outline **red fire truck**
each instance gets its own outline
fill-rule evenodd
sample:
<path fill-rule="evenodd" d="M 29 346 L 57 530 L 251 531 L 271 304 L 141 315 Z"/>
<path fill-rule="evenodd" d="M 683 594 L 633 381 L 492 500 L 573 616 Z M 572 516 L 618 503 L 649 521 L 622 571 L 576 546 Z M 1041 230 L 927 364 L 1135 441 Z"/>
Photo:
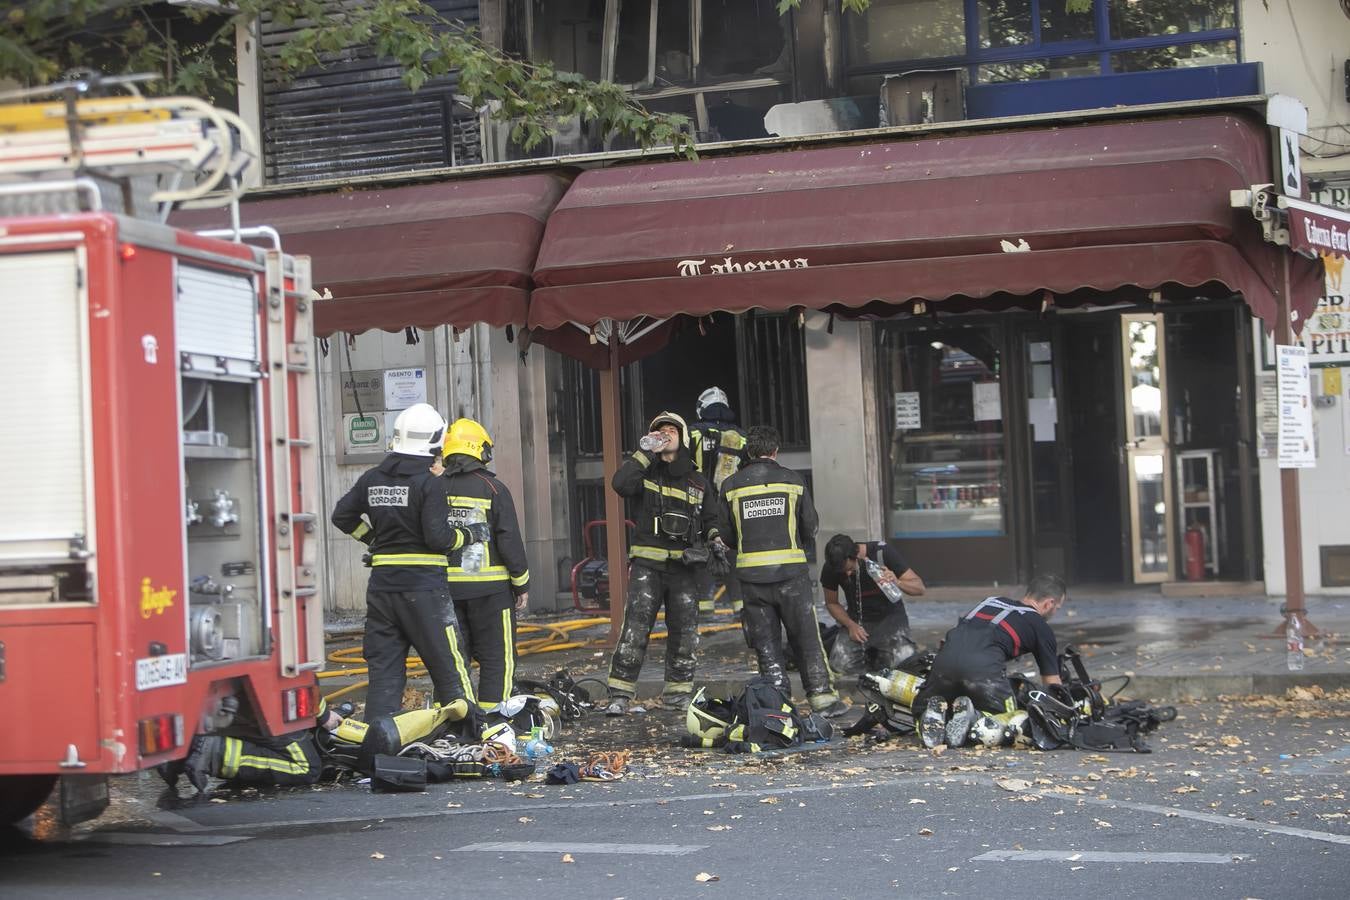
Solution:
<path fill-rule="evenodd" d="M 107 778 L 186 756 L 193 734 L 241 729 L 274 735 L 311 726 L 318 700 L 314 671 L 322 664 L 322 611 L 316 585 L 319 545 L 315 435 L 317 422 L 308 259 L 251 244 L 237 231 L 222 239 L 161 225 L 172 205 L 235 204 L 242 170 L 257 157 L 252 138 L 238 118 L 189 98 L 89 97 L 91 84 L 61 85 L 55 101 L 0 105 L 0 373 L 0 609 L 0 823 L 20 820 L 42 804 L 60 777 L 64 804 L 75 818 L 95 816 L 107 803 Z"/>

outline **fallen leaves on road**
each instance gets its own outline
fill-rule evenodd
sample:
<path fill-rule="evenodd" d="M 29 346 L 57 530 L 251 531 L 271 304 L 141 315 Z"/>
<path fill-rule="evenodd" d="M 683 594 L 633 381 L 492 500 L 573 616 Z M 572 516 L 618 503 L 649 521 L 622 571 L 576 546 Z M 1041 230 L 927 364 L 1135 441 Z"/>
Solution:
<path fill-rule="evenodd" d="M 720 880 L 719 876 L 705 872 L 699 872 L 694 878 L 695 882 L 704 883 L 716 882 Z"/>
<path fill-rule="evenodd" d="M 934 833 L 932 829 L 925 827 L 918 829 L 917 835 L 922 836 L 932 836 Z"/>
<path fill-rule="evenodd" d="M 1180 794 L 1199 792 L 1200 789 L 1194 786 L 1186 785 L 1173 789 L 1171 793 Z"/>
<path fill-rule="evenodd" d="M 385 854 L 379 851 L 376 851 L 370 854 L 370 858 L 378 860 L 381 860 L 385 858 Z"/>
<path fill-rule="evenodd" d="M 997 786 L 1005 790 L 1014 792 L 1028 789 L 1032 786 L 1030 781 L 1019 778 L 1008 778 L 996 778 L 994 782 Z"/>
<path fill-rule="evenodd" d="M 451 801 L 446 804 L 447 808 L 460 808 L 464 805 L 461 802 Z"/>
<path fill-rule="evenodd" d="M 561 862 L 566 864 L 570 864 L 575 862 L 574 857 L 569 853 L 564 853 L 561 858 Z"/>
<path fill-rule="evenodd" d="M 527 824 L 532 822 L 535 820 L 531 817 L 527 816 L 520 816 L 517 821 L 522 824 Z"/>
<path fill-rule="evenodd" d="M 758 803 L 765 804 L 776 804 L 780 802 L 779 798 L 776 796 L 769 796 L 760 799 Z"/>
<path fill-rule="evenodd" d="M 909 798 L 908 803 L 912 805 L 919 804 L 926 804 L 926 800 L 919 798 Z"/>
<path fill-rule="evenodd" d="M 723 824 L 716 825 L 706 826 L 706 830 L 717 832 L 727 831 L 732 829 L 732 826 Z"/>
<path fill-rule="evenodd" d="M 1222 735 L 1219 740 L 1226 747 L 1234 748 L 1242 746 L 1244 743 L 1240 738 L 1235 735 Z"/>

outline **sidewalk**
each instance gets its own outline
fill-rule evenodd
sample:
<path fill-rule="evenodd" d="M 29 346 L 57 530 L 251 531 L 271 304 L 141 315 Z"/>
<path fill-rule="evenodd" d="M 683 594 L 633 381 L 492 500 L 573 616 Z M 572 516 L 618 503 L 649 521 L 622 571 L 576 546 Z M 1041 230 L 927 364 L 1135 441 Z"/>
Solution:
<path fill-rule="evenodd" d="M 1274 635 L 1281 623 L 1280 600 L 1259 596 L 1194 598 L 1163 597 L 1155 593 L 1086 590 L 1072 595 L 1070 603 L 1051 623 L 1061 645 L 1072 644 L 1079 649 L 1093 678 L 1130 677 L 1122 696 L 1155 700 L 1212 699 L 1221 695 L 1281 694 L 1291 687 L 1317 684 L 1328 690 L 1350 686 L 1350 597 L 1308 597 L 1309 619 L 1323 632 L 1322 640 L 1309 642 L 1303 672 L 1289 672 L 1283 635 Z M 754 673 L 754 659 L 737 629 L 703 636 L 696 682 L 716 693 L 732 693 Z M 575 677 L 606 678 L 609 650 L 601 645 L 606 629 L 599 627 L 581 634 L 597 642 L 591 646 L 522 656 L 516 672 L 526 678 L 543 678 L 563 668 Z M 914 638 L 924 650 L 935 649 L 944 634 L 978 597 L 978 589 L 966 595 L 948 588 L 935 599 L 919 598 L 906 602 Z M 653 641 L 638 686 L 639 698 L 658 696 L 662 683 L 664 641 Z M 357 643 L 360 639 L 330 642 L 330 650 Z M 346 684 L 346 680 L 326 680 L 324 691 Z M 1035 668 L 1027 656 L 1012 671 Z M 844 676 L 837 685 L 844 692 L 852 680 Z M 731 623 L 731 616 L 718 616 L 717 623 Z"/>

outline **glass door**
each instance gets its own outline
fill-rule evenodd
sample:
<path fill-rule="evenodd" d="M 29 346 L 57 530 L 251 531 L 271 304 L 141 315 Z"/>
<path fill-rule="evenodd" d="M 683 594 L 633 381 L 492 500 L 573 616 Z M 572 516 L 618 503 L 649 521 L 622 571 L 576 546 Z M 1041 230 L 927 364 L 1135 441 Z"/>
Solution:
<path fill-rule="evenodd" d="M 1121 315 L 1121 332 L 1125 422 L 1124 454 L 1127 476 L 1133 576 L 1136 583 L 1164 582 L 1174 579 L 1173 530 L 1173 512 L 1170 506 L 1172 465 L 1168 425 L 1164 328 L 1163 316 L 1156 314 Z"/>

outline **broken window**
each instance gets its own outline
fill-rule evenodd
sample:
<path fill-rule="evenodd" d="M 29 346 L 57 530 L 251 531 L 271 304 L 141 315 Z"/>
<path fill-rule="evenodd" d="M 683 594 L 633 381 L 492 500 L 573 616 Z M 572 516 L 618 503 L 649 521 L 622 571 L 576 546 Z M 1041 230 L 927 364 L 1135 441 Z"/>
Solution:
<path fill-rule="evenodd" d="M 758 76 L 791 77 L 792 67 L 791 17 L 778 14 L 775 0 L 702 0 L 699 70 L 699 80 L 754 77 Z"/>
<path fill-rule="evenodd" d="M 693 8 L 689 0 L 616 0 L 617 18 L 614 79 L 617 83 L 644 86 L 667 86 L 691 83 L 693 72 L 690 21 Z"/>
<path fill-rule="evenodd" d="M 602 55 L 604 28 L 605 0 L 513 0 L 508 4 L 504 24 L 503 46 L 508 52 L 533 60 L 548 60 L 558 70 L 578 73 L 591 80 L 600 80 L 602 76 Z"/>

